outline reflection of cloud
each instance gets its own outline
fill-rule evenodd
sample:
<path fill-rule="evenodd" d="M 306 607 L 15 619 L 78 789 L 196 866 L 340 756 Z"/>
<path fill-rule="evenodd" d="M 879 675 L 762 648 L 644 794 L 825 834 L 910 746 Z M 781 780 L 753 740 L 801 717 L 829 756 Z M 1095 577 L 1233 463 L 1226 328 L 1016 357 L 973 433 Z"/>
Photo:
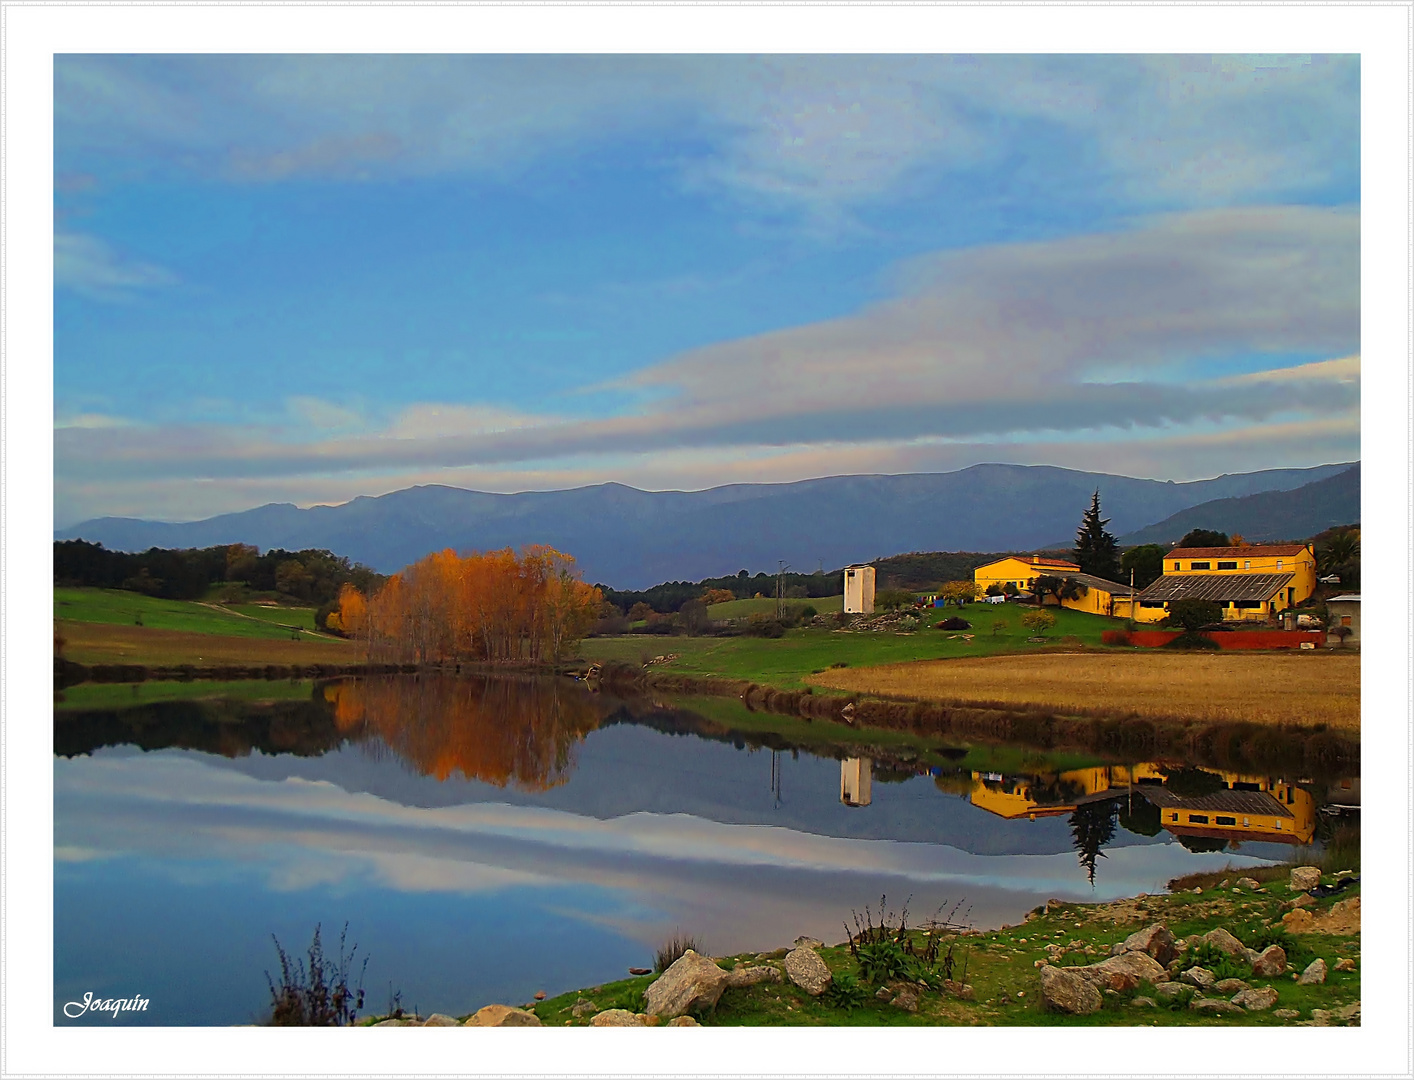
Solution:
<path fill-rule="evenodd" d="M 1023 444 L 1182 435 L 1187 430 L 1331 415 L 1359 407 L 1358 357 L 1293 367 L 1279 358 L 1296 354 L 1350 354 L 1359 344 L 1358 214 L 1318 209 L 1270 208 L 1168 216 L 1126 232 L 954 252 L 911 263 L 903 295 L 848 317 L 698 349 L 621 380 L 619 391 L 648 398 L 637 412 L 599 419 L 535 417 L 487 407 L 427 403 L 409 407 L 387 430 L 317 439 L 281 439 L 275 431 L 224 426 L 56 431 L 55 454 L 61 489 L 83 481 L 153 478 L 248 478 L 469 468 L 520 470 L 580 458 L 623 455 L 698 450 L 725 458 L 813 446 L 842 457 L 880 443 L 977 442 L 994 448 L 981 461 Z M 1279 372 L 1240 379 L 1171 379 L 1173 364 L 1240 353 L 1272 356 Z M 1118 364 L 1130 373 L 1124 381 L 1094 381 Z"/>
<path fill-rule="evenodd" d="M 123 258 L 99 238 L 80 234 L 58 232 L 54 238 L 54 280 L 56 286 L 69 288 L 91 299 L 109 300 L 122 299 L 137 290 L 171 284 L 176 280 L 169 271 L 157 266 Z"/>
<path fill-rule="evenodd" d="M 1107 898 L 1157 889 L 1173 866 L 1162 844 L 1112 848 L 1098 894 L 1077 878 L 1073 853 L 985 857 L 940 844 L 830 837 L 782 827 L 724 824 L 683 814 L 636 813 L 605 820 L 545 808 L 481 803 L 431 808 L 400 805 L 368 793 L 349 793 L 329 782 L 292 779 L 274 783 L 207 766 L 186 755 L 78 759 L 55 764 L 56 843 L 65 849 L 103 849 L 120 857 L 143 856 L 185 867 L 190 859 L 249 866 L 274 890 L 375 885 L 410 893 L 487 891 L 523 885 L 547 889 L 576 885 L 607 889 L 638 911 L 597 916 L 648 943 L 672 918 L 687 919 L 722 943 L 811 930 L 832 932 L 841 914 L 879 890 L 918 897 L 914 911 L 925 914 L 943 900 L 967 895 L 979 923 L 1012 918 L 1047 896 Z M 1245 857 L 1220 853 L 1188 860 L 1196 869 Z"/>

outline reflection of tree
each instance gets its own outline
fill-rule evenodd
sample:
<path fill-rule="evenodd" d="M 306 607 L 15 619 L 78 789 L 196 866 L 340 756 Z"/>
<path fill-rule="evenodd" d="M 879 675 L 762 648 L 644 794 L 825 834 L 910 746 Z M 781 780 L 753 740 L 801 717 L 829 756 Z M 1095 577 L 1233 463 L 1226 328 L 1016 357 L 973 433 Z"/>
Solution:
<path fill-rule="evenodd" d="M 1226 838 L 1183 835 L 1178 836 L 1181 846 L 1193 853 L 1219 852 L 1228 848 L 1230 843 Z M 1231 846 L 1236 847 L 1235 843 Z"/>
<path fill-rule="evenodd" d="M 1138 793 L 1134 793 L 1119 803 L 1118 810 L 1118 822 L 1123 828 L 1132 833 L 1147 836 L 1156 836 L 1163 830 L 1160 808 Z"/>
<path fill-rule="evenodd" d="M 1185 768 L 1166 773 L 1164 787 L 1175 795 L 1188 798 L 1205 796 L 1222 790 L 1227 786 L 1220 775 L 1197 768 Z"/>
<path fill-rule="evenodd" d="M 1105 857 L 1102 847 L 1113 839 L 1115 831 L 1116 803 L 1110 800 L 1102 800 L 1077 806 L 1070 816 L 1070 824 L 1074 846 L 1078 854 L 1080 863 L 1087 871 L 1090 883 L 1094 884 L 1097 857 Z"/>
<path fill-rule="evenodd" d="M 360 680 L 330 684 L 324 694 L 334 704 L 336 723 L 351 738 L 378 738 L 417 771 L 444 781 L 457 771 L 467 778 L 527 790 L 542 790 L 565 782 L 573 769 L 575 748 L 585 735 L 598 726 L 599 716 L 593 699 L 579 688 L 550 680 L 531 680 L 421 677 Z"/>
<path fill-rule="evenodd" d="M 1030 798 L 1039 806 L 1062 806 L 1073 803 L 1086 793 L 1083 783 L 1071 778 L 1051 774 L 1031 777 L 1030 782 Z"/>

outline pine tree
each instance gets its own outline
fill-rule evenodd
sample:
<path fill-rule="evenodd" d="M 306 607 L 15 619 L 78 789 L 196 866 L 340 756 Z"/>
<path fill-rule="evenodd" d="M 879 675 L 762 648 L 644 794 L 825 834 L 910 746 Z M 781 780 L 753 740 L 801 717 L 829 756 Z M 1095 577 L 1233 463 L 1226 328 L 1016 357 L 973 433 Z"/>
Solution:
<path fill-rule="evenodd" d="M 1117 540 L 1105 527 L 1109 519 L 1100 518 L 1099 492 L 1095 490 L 1090 508 L 1084 514 L 1081 525 L 1077 533 L 1074 555 L 1081 572 L 1110 580 L 1116 580 L 1120 572 Z"/>

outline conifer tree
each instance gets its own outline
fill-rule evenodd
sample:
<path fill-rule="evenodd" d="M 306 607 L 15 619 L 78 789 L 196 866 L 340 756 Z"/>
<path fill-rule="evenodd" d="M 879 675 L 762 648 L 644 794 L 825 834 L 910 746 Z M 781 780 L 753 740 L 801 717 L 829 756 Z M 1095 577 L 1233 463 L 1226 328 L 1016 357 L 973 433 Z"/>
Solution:
<path fill-rule="evenodd" d="M 1097 488 L 1093 495 L 1091 505 L 1085 513 L 1077 534 L 1074 555 L 1081 572 L 1110 580 L 1116 580 L 1120 572 L 1117 540 L 1105 527 L 1109 519 L 1101 519 L 1099 493 Z"/>

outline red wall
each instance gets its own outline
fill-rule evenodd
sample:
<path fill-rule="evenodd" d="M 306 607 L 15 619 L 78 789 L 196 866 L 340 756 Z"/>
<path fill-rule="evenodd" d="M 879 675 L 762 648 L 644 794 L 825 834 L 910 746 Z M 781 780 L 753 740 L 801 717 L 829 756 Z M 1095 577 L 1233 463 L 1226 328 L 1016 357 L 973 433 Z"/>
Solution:
<path fill-rule="evenodd" d="M 1304 642 L 1310 642 L 1319 647 L 1325 642 L 1325 631 L 1252 630 L 1208 633 L 1204 635 L 1225 650 L 1240 649 L 1296 649 Z M 1121 645 L 1127 643 L 1134 646 L 1150 648 L 1164 646 L 1179 636 L 1180 631 L 1150 630 L 1133 631 L 1103 631 L 1101 640 L 1106 644 Z"/>

